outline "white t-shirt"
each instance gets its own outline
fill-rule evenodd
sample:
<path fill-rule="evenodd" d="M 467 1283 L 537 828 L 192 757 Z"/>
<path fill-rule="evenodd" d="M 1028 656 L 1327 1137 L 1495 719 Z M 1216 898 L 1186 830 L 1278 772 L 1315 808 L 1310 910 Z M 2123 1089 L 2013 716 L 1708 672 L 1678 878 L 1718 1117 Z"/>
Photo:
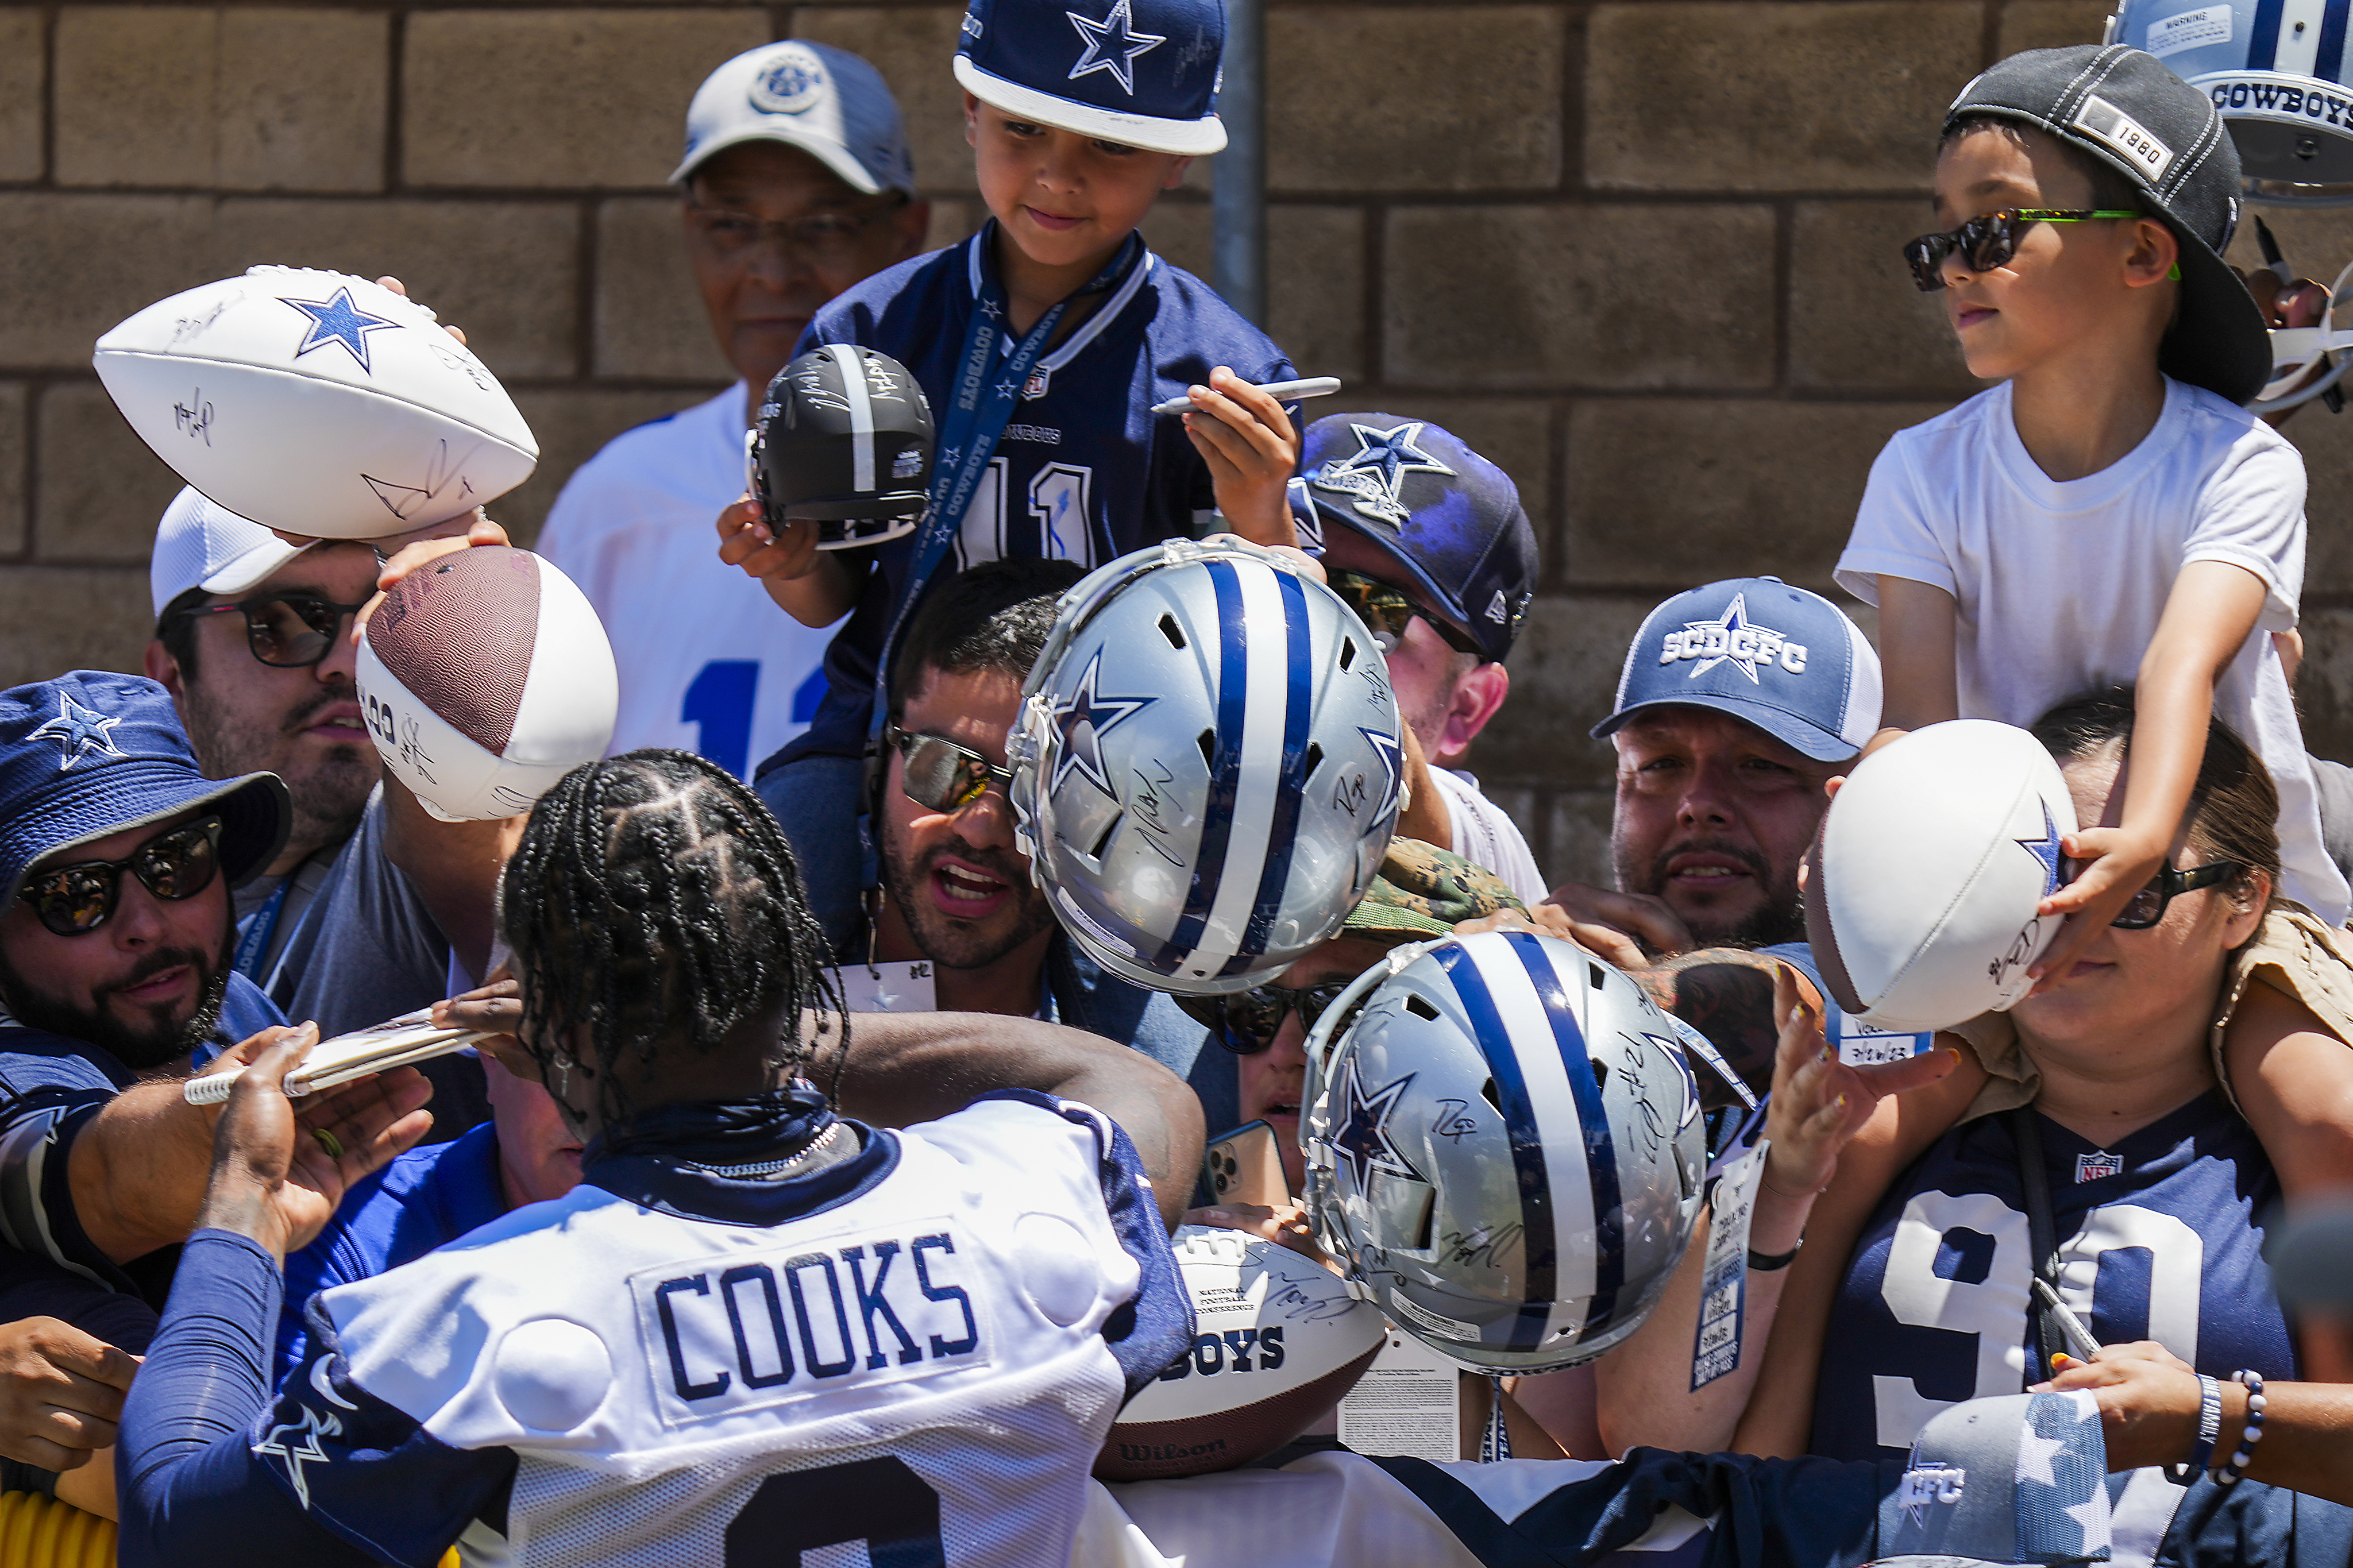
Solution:
<path fill-rule="evenodd" d="M 1483 795 L 1473 774 L 1433 765 L 1429 771 L 1449 807 L 1453 853 L 1494 873 L 1530 907 L 1543 900 L 1550 891 L 1519 828 L 1504 812 Z"/>
<path fill-rule="evenodd" d="M 1835 573 L 1839 584 L 1874 605 L 1881 574 L 1929 584 L 1955 595 L 1960 714 L 2027 726 L 2056 702 L 2095 687 L 2134 681 L 2179 571 L 2191 561 L 2225 561 L 2256 574 L 2267 591 L 2256 628 L 2217 683 L 2213 711 L 2262 755 L 2280 791 L 2284 893 L 2337 924 L 2353 909 L 2353 890 L 2323 849 L 2315 786 L 2291 693 L 2270 635 L 2296 626 L 2306 553 L 2305 474 L 2299 453 L 2253 415 L 2211 393 L 2168 379 L 2163 414 L 2146 438 L 2115 465 L 2080 480 L 2053 481 L 2036 466 L 2015 431 L 2009 383 L 1893 437 L 1875 462 L 1852 534 Z"/>
<path fill-rule="evenodd" d="M 618 435 L 572 476 L 552 508 L 536 549 L 577 583 L 597 611 L 611 639 L 619 673 L 619 707 L 610 753 L 665 746 L 698 752 L 746 777 L 766 757 L 806 728 L 825 689 L 820 663 L 833 631 L 806 627 L 773 602 L 762 584 L 717 558 L 716 516 L 745 492 L 745 393 L 740 383 L 707 403 Z"/>

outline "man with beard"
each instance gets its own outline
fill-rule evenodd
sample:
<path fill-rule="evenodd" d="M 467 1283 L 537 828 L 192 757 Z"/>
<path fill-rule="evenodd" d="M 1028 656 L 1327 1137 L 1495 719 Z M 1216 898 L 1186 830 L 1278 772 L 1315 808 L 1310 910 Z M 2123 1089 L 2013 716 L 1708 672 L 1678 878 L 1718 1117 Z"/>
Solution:
<path fill-rule="evenodd" d="M 897 995 L 892 1010 L 932 1008 L 1030 1016 L 1076 1026 L 1138 1048 L 1187 1079 L 1201 1100 L 1208 1127 L 1222 1131 L 1237 1121 L 1234 1058 L 1224 1051 L 1203 1051 L 1206 1031 L 1164 994 L 1136 987 L 1101 971 L 1061 932 L 1016 844 L 1004 752 L 1026 677 L 1052 631 L 1058 596 L 1083 574 L 1073 563 L 1023 558 L 986 563 L 938 585 L 913 616 L 896 656 L 890 689 L 894 701 L 871 791 L 883 886 L 868 893 L 868 927 L 840 955 L 845 983 L 855 999 L 868 960 L 876 964 L 929 961 L 931 997 Z"/>
<path fill-rule="evenodd" d="M 1714 583 L 1670 598 L 1648 615 L 1628 652 L 1612 712 L 1592 733 L 1612 740 L 1619 759 L 1611 843 L 1617 889 L 1567 882 L 1530 913 L 1641 979 L 1659 1002 L 1705 1032 L 1753 1084 L 1770 1078 L 1774 1037 L 1770 1005 L 1776 958 L 1791 961 L 1819 987 L 1806 942 L 1797 870 L 1827 806 L 1826 781 L 1844 773 L 1879 722 L 1881 679 L 1878 658 L 1852 621 L 1825 599 L 1769 576 Z"/>
<path fill-rule="evenodd" d="M 232 961 L 289 1017 L 316 1020 L 328 1037 L 366 1026 L 469 989 L 486 968 L 495 878 L 515 828 L 512 822 L 446 823 L 432 819 L 398 781 L 384 779 L 356 699 L 351 616 L 375 592 L 381 562 L 367 542 L 326 540 L 299 545 L 185 489 L 163 515 L 151 561 L 151 589 L 158 620 L 144 669 L 171 692 L 200 766 L 216 780 L 267 771 L 283 779 L 291 801 L 290 828 L 280 851 L 235 894 L 238 931 Z M 435 1141 L 455 1138 L 489 1115 L 482 1069 L 471 1055 L 428 1062 L 425 1074 L 435 1086 Z"/>
<path fill-rule="evenodd" d="M 49 1381 L 43 1401 L 64 1414 L 27 1424 L 13 1416 L 0 1435 L 0 1454 L 47 1468 L 108 1441 L 129 1366 L 106 1342 L 142 1350 L 153 1317 L 135 1298 L 160 1304 L 205 1185 L 216 1112 L 186 1104 L 179 1083 L 193 1065 L 285 1020 L 256 986 L 232 968 L 232 887 L 269 865 L 287 842 L 292 815 L 284 784 L 269 772 L 215 781 L 199 771 L 166 691 L 138 676 L 79 671 L 0 693 L 0 1298 L 12 1316 L 61 1319 L 29 1344 L 5 1332 L 7 1394 Z M 305 1105 L 322 1149 L 353 1180 L 397 1152 L 380 1135 L 429 1093 L 417 1074 L 403 1071 Z"/>

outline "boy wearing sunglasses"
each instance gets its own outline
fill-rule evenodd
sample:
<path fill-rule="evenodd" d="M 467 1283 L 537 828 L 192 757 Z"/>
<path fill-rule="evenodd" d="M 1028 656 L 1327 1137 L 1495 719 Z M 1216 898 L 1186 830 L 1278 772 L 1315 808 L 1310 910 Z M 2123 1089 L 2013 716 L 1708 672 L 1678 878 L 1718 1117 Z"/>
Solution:
<path fill-rule="evenodd" d="M 1881 744 L 1905 730 L 1961 716 L 2027 725 L 2059 699 L 2084 689 L 2137 683 L 2138 717 L 2123 822 L 2078 833 L 2066 847 L 2086 869 L 2043 903 L 2044 913 L 2076 913 L 2035 972 L 2064 977 L 2085 945 L 2159 869 L 2191 790 L 2210 720 L 2225 721 L 2260 752 L 2279 787 L 2284 894 L 2334 926 L 2353 910 L 2353 890 L 2324 850 L 2314 779 L 2273 635 L 2295 628 L 2303 578 L 2305 475 L 2298 453 L 2242 406 L 2269 377 L 2265 315 L 2221 254 L 2232 237 L 2241 171 L 2233 143 L 2211 101 L 2150 56 L 2119 45 L 2031 51 L 2001 62 L 1967 87 L 1947 112 L 1934 179 L 1937 229 L 1906 245 L 1903 262 L 1943 307 L 1973 374 L 2000 384 L 1891 441 L 1876 463 L 1837 581 L 1880 607 L 1886 683 Z"/>

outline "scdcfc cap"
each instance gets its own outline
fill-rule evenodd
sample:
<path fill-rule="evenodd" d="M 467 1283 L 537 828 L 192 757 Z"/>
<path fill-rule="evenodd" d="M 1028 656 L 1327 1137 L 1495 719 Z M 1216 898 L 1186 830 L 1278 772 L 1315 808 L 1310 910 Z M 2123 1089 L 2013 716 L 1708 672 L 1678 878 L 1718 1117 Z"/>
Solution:
<path fill-rule="evenodd" d="M 1000 110 L 1082 135 L 1166 153 L 1205 155 L 1223 149 L 1227 134 L 1215 111 L 1225 30 L 1222 0 L 969 0 L 954 68 L 958 82 L 976 98 Z"/>
<path fill-rule="evenodd" d="M 1641 709 L 1674 705 L 1713 708 L 1746 721 L 1816 761 L 1835 762 L 1855 755 L 1879 726 L 1883 679 L 1878 658 L 1855 625 L 1833 605 L 1811 593 L 1765 576 L 1716 582 L 1672 597 L 1650 613 L 1629 649 L 1611 715 L 1590 732 L 1598 739 L 1616 732 Z"/>
<path fill-rule="evenodd" d="M 783 142 L 811 153 L 854 188 L 870 195 L 886 190 L 913 191 L 913 162 L 898 106 L 881 75 L 858 55 L 807 40 L 790 39 L 746 51 L 723 64 L 700 86 L 688 110 L 684 154 L 670 181 L 681 184 L 709 158 L 726 148 L 758 140 Z"/>

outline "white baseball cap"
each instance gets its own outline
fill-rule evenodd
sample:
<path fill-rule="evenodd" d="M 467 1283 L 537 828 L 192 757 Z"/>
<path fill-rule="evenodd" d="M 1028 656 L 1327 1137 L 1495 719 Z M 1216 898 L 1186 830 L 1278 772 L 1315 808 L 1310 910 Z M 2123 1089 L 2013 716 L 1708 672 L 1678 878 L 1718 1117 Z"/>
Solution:
<path fill-rule="evenodd" d="M 788 39 L 742 53 L 719 67 L 699 88 L 688 110 L 684 154 L 670 181 L 681 184 L 708 158 L 726 148 L 754 140 L 778 142 L 800 148 L 818 159 L 853 188 L 870 195 L 891 189 L 913 193 L 914 186 L 912 155 L 897 104 L 882 77 L 868 61 L 850 52 L 807 40 Z"/>
<path fill-rule="evenodd" d="M 255 585 L 310 547 L 289 544 L 267 527 L 225 509 L 193 488 L 184 488 L 166 509 L 160 522 L 151 559 L 151 594 L 158 618 L 174 599 L 196 587 L 211 594 L 237 595 Z"/>

